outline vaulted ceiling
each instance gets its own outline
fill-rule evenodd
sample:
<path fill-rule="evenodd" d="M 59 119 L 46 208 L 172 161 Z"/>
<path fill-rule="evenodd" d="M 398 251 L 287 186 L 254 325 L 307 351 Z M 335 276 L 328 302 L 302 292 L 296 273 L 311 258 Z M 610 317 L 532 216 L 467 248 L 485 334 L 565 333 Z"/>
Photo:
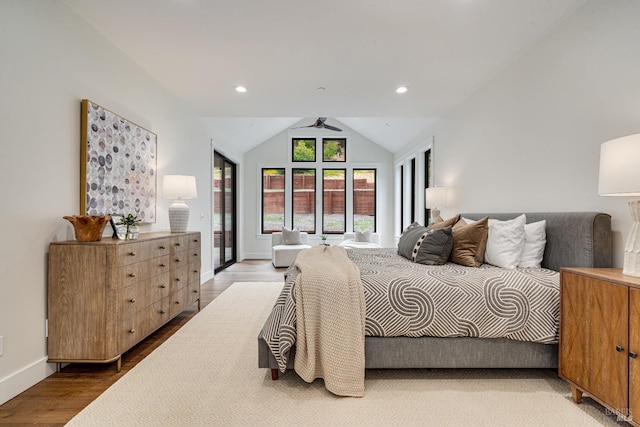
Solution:
<path fill-rule="evenodd" d="M 586 0 L 327 0 L 321 2 L 305 0 L 108 0 L 64 0 L 68 5 L 178 98 L 193 107 L 200 116 L 210 119 L 213 138 L 231 138 L 240 151 L 245 151 L 305 118 L 323 116 L 344 124 L 391 151 L 396 152 L 501 71 L 583 4 Z M 401 85 L 409 87 L 405 94 L 397 94 L 394 90 Z M 246 93 L 235 92 L 238 85 L 247 87 Z"/>

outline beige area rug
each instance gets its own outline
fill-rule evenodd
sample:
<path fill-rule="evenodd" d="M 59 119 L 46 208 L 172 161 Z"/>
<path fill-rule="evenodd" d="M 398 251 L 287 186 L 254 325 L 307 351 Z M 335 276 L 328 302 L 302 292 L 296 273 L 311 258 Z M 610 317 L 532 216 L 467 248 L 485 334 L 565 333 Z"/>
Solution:
<path fill-rule="evenodd" d="M 70 421 L 69 426 L 151 426 L 228 425 L 249 426 L 272 425 L 413 425 L 450 426 L 584 426 L 617 425 L 615 417 L 607 416 L 603 408 L 588 399 L 578 406 L 572 403 L 568 386 L 548 370 L 391 370 L 367 371 L 365 398 L 336 397 L 325 390 L 320 379 L 307 385 L 292 370 L 272 382 L 269 370 L 257 368 L 257 336 L 283 283 L 235 283 L 163 344 Z"/>

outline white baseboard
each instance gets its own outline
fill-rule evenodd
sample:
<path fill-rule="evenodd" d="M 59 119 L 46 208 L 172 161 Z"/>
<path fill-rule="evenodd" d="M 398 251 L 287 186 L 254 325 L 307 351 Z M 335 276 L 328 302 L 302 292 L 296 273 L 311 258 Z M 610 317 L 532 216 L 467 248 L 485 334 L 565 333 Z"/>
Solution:
<path fill-rule="evenodd" d="M 6 402 L 54 373 L 55 373 L 55 364 L 47 363 L 47 357 L 38 360 L 14 373 L 4 378 L 0 379 L 0 405 Z"/>
<path fill-rule="evenodd" d="M 214 275 L 213 271 L 209 271 L 201 274 L 201 285 L 209 280 L 213 279 Z"/>

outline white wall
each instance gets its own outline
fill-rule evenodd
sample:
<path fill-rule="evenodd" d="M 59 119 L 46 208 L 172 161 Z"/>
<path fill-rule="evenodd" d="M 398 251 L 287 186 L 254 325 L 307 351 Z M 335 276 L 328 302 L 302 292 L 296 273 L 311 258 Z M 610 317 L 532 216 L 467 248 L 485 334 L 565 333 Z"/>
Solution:
<path fill-rule="evenodd" d="M 596 0 L 588 3 L 469 98 L 447 115 L 413 144 L 396 155 L 396 162 L 404 158 L 426 138 L 435 135 L 435 179 L 438 184 L 452 187 L 455 192 L 455 205 L 442 213 L 471 212 L 573 211 L 601 211 L 611 214 L 614 233 L 615 264 L 622 267 L 623 240 L 632 225 L 625 198 L 606 198 L 597 196 L 600 144 L 613 138 L 640 132 L 640 24 L 640 2 L 633 0 Z"/>
<path fill-rule="evenodd" d="M 210 139 L 202 121 L 198 118 L 125 55 L 59 1 L 19 0 L 3 0 L 0 4 L 0 55 L 2 62 L 0 69 L 0 173 L 1 191 L 0 220 L 3 242 L 0 246 L 0 334 L 4 339 L 4 355 L 0 357 L 0 405 L 53 372 L 54 365 L 46 364 L 47 353 L 45 334 L 48 245 L 51 241 L 73 239 L 73 229 L 61 216 L 79 213 L 80 151 L 80 100 L 87 98 L 158 134 L 158 177 L 168 173 L 191 174 L 197 177 L 199 198 L 188 202 L 191 208 L 190 229 L 203 231 L 203 273 L 211 277 L 210 222 L 199 220 L 202 213 L 207 217 L 210 207 Z M 168 229 L 167 208 L 171 201 L 161 199 L 159 191 L 157 210 L 158 223 L 144 227 L 143 231 Z"/>
<path fill-rule="evenodd" d="M 332 163 L 331 167 L 341 168 L 346 167 L 377 167 L 377 221 L 378 231 L 381 235 L 383 246 L 394 245 L 392 224 L 393 212 L 393 176 L 392 153 L 367 139 L 343 124 L 329 119 L 328 123 L 344 129 L 342 133 L 312 129 L 292 131 L 286 130 L 244 154 L 244 191 L 242 198 L 247 209 L 243 211 L 242 219 L 244 226 L 244 251 L 241 258 L 250 259 L 271 259 L 271 235 L 260 235 L 261 177 L 261 167 L 274 168 L 287 166 L 291 156 L 291 137 L 317 137 L 321 142 L 321 137 L 347 137 L 347 165 Z M 313 122 L 316 118 L 305 118 L 292 127 L 305 125 Z M 337 244 L 342 240 L 341 236 L 330 236 L 329 241 Z M 319 237 L 310 237 L 310 244 L 320 243 Z"/>

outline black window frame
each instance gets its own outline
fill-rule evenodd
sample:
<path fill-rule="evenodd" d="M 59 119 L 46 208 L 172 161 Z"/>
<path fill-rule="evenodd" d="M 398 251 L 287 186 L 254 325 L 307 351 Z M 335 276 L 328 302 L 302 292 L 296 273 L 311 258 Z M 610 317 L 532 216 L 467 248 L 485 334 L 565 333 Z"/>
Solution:
<path fill-rule="evenodd" d="M 347 224 L 346 208 L 347 206 L 347 190 L 346 186 L 347 178 L 347 168 L 322 168 L 322 228 L 322 234 L 343 234 L 346 232 Z M 324 199 L 325 191 L 325 171 L 335 171 L 342 171 L 344 174 L 344 182 L 345 186 L 344 191 L 344 202 L 343 227 L 342 231 L 329 231 L 325 230 L 325 203 Z"/>
<path fill-rule="evenodd" d="M 284 195 L 284 199 L 283 203 L 285 207 L 285 211 L 283 214 L 283 220 L 282 227 L 285 227 L 286 213 L 286 179 L 287 167 L 262 167 L 261 170 L 261 211 L 261 234 L 271 234 L 274 232 L 282 231 L 280 230 L 271 230 L 265 231 L 264 216 L 265 214 L 264 209 L 265 193 L 264 178 L 264 174 L 265 170 L 283 170 L 283 178 L 284 186 L 283 191 Z"/>
<path fill-rule="evenodd" d="M 292 168 L 291 199 L 292 202 L 291 207 L 291 219 L 292 229 L 297 228 L 301 231 L 304 231 L 310 234 L 315 234 L 317 226 L 316 224 L 317 220 L 317 168 L 303 168 Z M 295 182 L 296 172 L 301 170 L 306 171 L 313 171 L 314 180 L 313 197 L 314 204 L 313 211 L 313 230 L 311 231 L 297 227 L 295 221 Z"/>
<path fill-rule="evenodd" d="M 322 162 L 327 163 L 346 163 L 347 161 L 347 138 L 345 137 L 338 138 L 330 137 L 323 137 L 322 140 Z M 344 145 L 344 160 L 329 160 L 325 159 L 325 142 L 328 141 L 343 141 Z"/>
<path fill-rule="evenodd" d="M 352 203 L 353 213 L 352 211 L 353 219 L 352 217 L 353 225 L 353 231 L 356 232 L 355 220 L 356 210 L 355 183 L 356 175 L 356 171 L 369 171 L 373 172 L 374 176 L 374 196 L 373 200 L 374 205 L 373 210 L 374 210 L 373 219 L 373 228 L 372 232 L 377 232 L 377 189 L 378 185 L 377 176 L 377 168 L 352 168 Z"/>
<path fill-rule="evenodd" d="M 317 158 L 317 142 L 318 144 L 317 138 L 310 138 L 296 137 L 291 139 L 291 161 L 295 163 L 311 162 L 315 163 Z M 314 141 L 314 145 L 313 152 L 314 155 L 313 160 L 295 160 L 295 146 L 297 141 Z"/>

